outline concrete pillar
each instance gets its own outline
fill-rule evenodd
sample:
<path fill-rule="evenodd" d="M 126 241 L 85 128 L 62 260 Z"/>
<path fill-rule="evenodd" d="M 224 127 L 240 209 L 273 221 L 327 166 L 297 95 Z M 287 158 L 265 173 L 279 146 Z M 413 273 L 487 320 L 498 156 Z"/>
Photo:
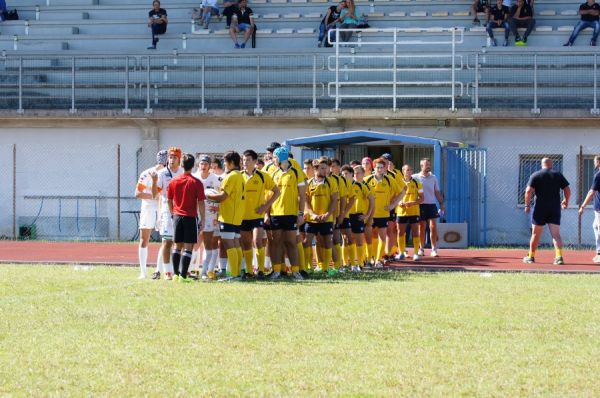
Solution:
<path fill-rule="evenodd" d="M 160 135 L 160 129 L 157 123 L 148 119 L 137 119 L 136 123 L 140 128 L 142 132 L 142 151 L 139 158 L 138 166 L 139 170 L 144 170 L 156 164 L 156 154 L 161 148 L 159 147 Z"/>
<path fill-rule="evenodd" d="M 480 131 L 479 127 L 464 127 L 460 130 L 462 131 L 462 135 L 461 140 L 463 143 L 472 145 L 479 146 L 479 139 Z"/>

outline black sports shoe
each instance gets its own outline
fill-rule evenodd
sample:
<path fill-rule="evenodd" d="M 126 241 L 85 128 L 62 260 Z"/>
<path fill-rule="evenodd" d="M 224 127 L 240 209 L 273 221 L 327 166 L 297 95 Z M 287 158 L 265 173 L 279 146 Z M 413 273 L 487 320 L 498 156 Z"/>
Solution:
<path fill-rule="evenodd" d="M 242 275 L 242 280 L 250 280 L 254 279 L 254 274 L 248 273 L 247 272 Z"/>
<path fill-rule="evenodd" d="M 300 272 L 299 270 L 300 275 L 304 278 L 308 278 L 309 277 L 309 273 L 305 270 L 301 270 Z"/>
<path fill-rule="evenodd" d="M 152 275 L 152 279 L 155 280 L 159 280 L 160 278 L 160 273 L 159 271 L 155 271 Z"/>
<path fill-rule="evenodd" d="M 258 280 L 265 280 L 265 275 L 263 271 L 258 271 L 256 278 Z"/>

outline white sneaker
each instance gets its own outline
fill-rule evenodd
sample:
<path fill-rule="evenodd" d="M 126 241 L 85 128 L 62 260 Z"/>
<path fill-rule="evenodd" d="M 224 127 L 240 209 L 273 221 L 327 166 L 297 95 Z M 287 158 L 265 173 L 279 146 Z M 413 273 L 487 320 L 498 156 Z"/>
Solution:
<path fill-rule="evenodd" d="M 422 257 L 417 254 L 414 254 L 413 257 L 413 261 L 419 261 L 421 258 Z"/>
<path fill-rule="evenodd" d="M 203 273 L 201 276 L 201 280 L 204 281 L 208 280 L 208 275 Z"/>
<path fill-rule="evenodd" d="M 378 269 L 380 269 L 384 268 L 384 264 L 380 261 L 378 261 L 376 262 L 374 267 Z"/>
<path fill-rule="evenodd" d="M 432 257 L 438 257 L 439 255 L 437 251 L 437 249 L 432 249 L 430 255 Z"/>
<path fill-rule="evenodd" d="M 420 256 L 424 256 L 425 254 L 424 250 L 425 249 L 421 248 L 419 249 L 417 254 Z"/>
<path fill-rule="evenodd" d="M 269 279 L 272 280 L 276 280 L 280 279 L 281 275 L 281 273 L 279 272 L 274 272 L 270 275 Z"/>
<path fill-rule="evenodd" d="M 344 267 L 340 267 L 339 271 L 340 273 L 344 273 L 346 272 L 346 268 Z"/>
<path fill-rule="evenodd" d="M 141 280 L 146 278 L 146 275 L 142 274 L 140 274 L 137 279 Z"/>
<path fill-rule="evenodd" d="M 292 274 L 292 278 L 295 280 L 301 281 L 304 280 L 304 279 L 300 273 L 298 272 L 293 272 Z"/>
<path fill-rule="evenodd" d="M 395 255 L 394 258 L 396 261 L 400 261 L 405 259 L 406 257 L 404 253 L 402 253 Z"/>
<path fill-rule="evenodd" d="M 598 254 L 591 260 L 595 263 L 600 263 L 600 254 Z"/>

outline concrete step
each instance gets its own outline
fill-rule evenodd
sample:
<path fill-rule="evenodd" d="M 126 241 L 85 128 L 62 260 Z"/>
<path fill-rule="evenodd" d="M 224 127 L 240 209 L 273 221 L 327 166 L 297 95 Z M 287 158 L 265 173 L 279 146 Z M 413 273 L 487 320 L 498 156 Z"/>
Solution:
<path fill-rule="evenodd" d="M 50 36 L 56 36 L 75 35 L 79 34 L 79 27 L 56 25 L 57 26 L 47 25 L 31 25 L 29 28 L 29 35 Z"/>

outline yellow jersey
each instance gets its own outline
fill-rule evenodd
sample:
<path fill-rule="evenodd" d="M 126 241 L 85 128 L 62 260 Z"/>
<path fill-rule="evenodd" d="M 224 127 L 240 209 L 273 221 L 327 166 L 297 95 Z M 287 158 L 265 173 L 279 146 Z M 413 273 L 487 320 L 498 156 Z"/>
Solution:
<path fill-rule="evenodd" d="M 393 198 L 401 192 L 403 188 L 399 189 L 398 185 L 389 175 L 384 175 L 380 181 L 378 181 L 375 175 L 371 175 L 365 178 L 365 182 L 370 188 L 375 200 L 375 205 L 373 217 L 378 218 L 390 217 L 390 209 L 386 210 L 385 207 L 390 205 Z"/>
<path fill-rule="evenodd" d="M 338 201 L 335 213 L 336 217 L 340 214 L 341 210 L 341 202 L 342 198 L 347 199 L 348 193 L 348 187 L 343 177 L 333 174 L 332 173 L 329 177 L 333 184 L 337 185 L 338 195 Z"/>
<path fill-rule="evenodd" d="M 244 212 L 244 179 L 241 172 L 238 170 L 233 170 L 226 173 L 219 189 L 227 194 L 227 198 L 219 204 L 219 210 L 218 221 L 238 226 L 242 223 Z"/>
<path fill-rule="evenodd" d="M 327 177 L 322 181 L 318 181 L 315 177 L 309 180 L 306 192 L 306 197 L 312 208 L 315 214 L 319 215 L 324 214 L 329 210 L 333 194 L 338 194 L 337 186 L 331 183 L 331 177 Z M 334 215 L 332 213 L 324 222 L 334 222 Z M 313 217 L 309 216 L 306 221 L 315 222 Z"/>
<path fill-rule="evenodd" d="M 356 195 L 353 188 L 353 180 L 349 180 L 346 178 L 342 176 L 343 181 L 346 187 L 346 189 L 347 194 L 346 199 L 348 204 L 352 199 L 356 197 Z M 346 219 L 350 213 L 352 209 L 350 207 L 344 216 Z"/>
<path fill-rule="evenodd" d="M 285 172 L 279 167 L 273 174 L 274 184 L 280 189 L 280 195 L 272 205 L 270 214 L 273 216 L 297 216 L 299 211 L 299 191 L 298 187 L 304 185 L 304 180 L 300 180 L 298 171 L 295 168 L 291 167 Z"/>
<path fill-rule="evenodd" d="M 404 181 L 406 185 L 406 190 L 402 202 L 407 202 L 418 201 L 419 195 L 423 195 L 423 188 L 421 183 L 416 180 L 411 178 L 408 182 Z M 420 216 L 420 207 L 418 203 L 409 207 L 404 207 L 396 206 L 396 214 L 403 217 L 412 216 Z"/>
<path fill-rule="evenodd" d="M 298 173 L 298 177 L 300 181 L 305 181 L 307 178 L 306 174 L 304 173 L 303 169 L 300 165 L 295 159 L 289 158 L 288 161 L 290 163 L 291 167 L 295 169 Z M 272 162 L 270 163 L 264 167 L 264 170 L 272 176 L 278 169 L 278 167 Z"/>
<path fill-rule="evenodd" d="M 246 173 L 242 173 L 245 182 L 244 193 L 245 212 L 244 210 L 243 220 L 250 220 L 261 219 L 265 216 L 256 212 L 256 209 L 264 204 L 275 185 L 271 176 L 267 173 L 255 169 L 250 176 Z"/>
<path fill-rule="evenodd" d="M 359 214 L 366 215 L 369 208 L 369 198 L 371 194 L 369 186 L 364 182 L 360 183 L 356 181 L 352 181 L 352 189 L 356 200 L 350 211 L 350 215 Z"/>

